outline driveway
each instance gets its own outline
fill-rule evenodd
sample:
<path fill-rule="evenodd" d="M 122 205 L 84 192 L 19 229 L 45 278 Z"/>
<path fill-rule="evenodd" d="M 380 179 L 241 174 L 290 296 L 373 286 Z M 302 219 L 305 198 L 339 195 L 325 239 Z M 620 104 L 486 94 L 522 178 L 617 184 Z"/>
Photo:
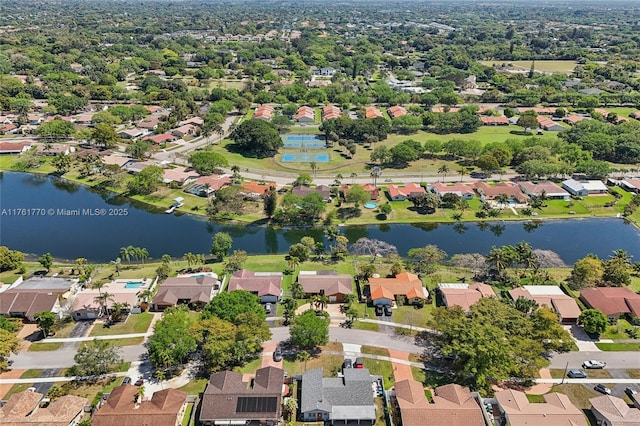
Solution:
<path fill-rule="evenodd" d="M 263 351 L 261 359 L 261 368 L 272 366 L 278 368 L 283 368 L 283 361 L 276 362 L 273 358 L 273 353 L 278 345 L 277 343 L 273 342 L 264 342 L 263 345 Z"/>
<path fill-rule="evenodd" d="M 599 352 L 600 350 L 595 344 L 598 340 L 592 338 L 585 332 L 583 328 L 575 324 L 570 326 L 563 326 L 573 336 L 579 351 L 592 352 Z"/>

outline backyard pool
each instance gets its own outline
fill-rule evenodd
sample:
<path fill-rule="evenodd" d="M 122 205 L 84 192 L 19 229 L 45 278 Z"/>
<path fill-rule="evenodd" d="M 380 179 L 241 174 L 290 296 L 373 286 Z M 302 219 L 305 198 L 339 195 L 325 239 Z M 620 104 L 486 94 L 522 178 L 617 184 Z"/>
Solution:
<path fill-rule="evenodd" d="M 373 209 L 377 208 L 377 203 L 373 202 L 368 202 L 363 204 L 363 207 L 367 209 Z"/>
<path fill-rule="evenodd" d="M 143 282 L 141 281 L 129 281 L 131 282 L 127 282 L 124 287 L 126 289 L 135 289 L 139 288 L 143 286 Z"/>

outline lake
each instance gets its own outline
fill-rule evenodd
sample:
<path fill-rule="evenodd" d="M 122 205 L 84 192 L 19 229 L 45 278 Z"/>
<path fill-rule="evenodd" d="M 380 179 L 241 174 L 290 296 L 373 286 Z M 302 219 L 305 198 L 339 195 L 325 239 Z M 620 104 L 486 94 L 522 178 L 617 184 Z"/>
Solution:
<path fill-rule="evenodd" d="M 60 259 L 74 259 L 84 257 L 94 262 L 106 262 L 118 258 L 120 246 L 146 247 L 152 258 L 159 258 L 165 253 L 178 258 L 187 252 L 206 253 L 210 250 L 212 235 L 221 231 L 228 232 L 234 239 L 233 249 L 242 249 L 251 254 L 286 253 L 289 246 L 308 234 L 318 240 L 323 238 L 323 229 L 277 229 L 270 227 L 212 223 L 200 218 L 189 215 L 176 216 L 150 210 L 145 206 L 111 194 L 100 193 L 89 188 L 52 177 L 23 173 L 3 172 L 0 183 L 0 244 L 37 256 L 47 252 Z M 375 238 L 396 245 L 401 255 L 405 255 L 409 249 L 433 243 L 450 255 L 457 253 L 479 253 L 486 255 L 491 247 L 527 241 L 535 248 L 552 250 L 559 254 L 566 263 L 571 263 L 591 252 L 605 259 L 614 249 L 623 249 L 633 255 L 636 261 L 640 260 L 640 229 L 615 218 L 592 218 L 583 219 L 518 222 L 488 222 L 449 224 L 422 223 L 418 224 L 385 224 L 341 227 L 341 232 L 353 242 L 362 237 Z"/>

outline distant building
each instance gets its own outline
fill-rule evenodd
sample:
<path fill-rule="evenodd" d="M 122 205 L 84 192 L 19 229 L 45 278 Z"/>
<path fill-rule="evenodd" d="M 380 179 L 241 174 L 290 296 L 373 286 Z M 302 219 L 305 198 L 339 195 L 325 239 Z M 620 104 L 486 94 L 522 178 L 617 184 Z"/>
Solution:
<path fill-rule="evenodd" d="M 602 181 L 596 180 L 590 180 L 578 181 L 573 179 L 569 179 L 562 182 L 562 188 L 563 188 L 573 195 L 580 196 L 586 196 L 594 194 L 603 194 L 608 192 L 608 188 Z"/>

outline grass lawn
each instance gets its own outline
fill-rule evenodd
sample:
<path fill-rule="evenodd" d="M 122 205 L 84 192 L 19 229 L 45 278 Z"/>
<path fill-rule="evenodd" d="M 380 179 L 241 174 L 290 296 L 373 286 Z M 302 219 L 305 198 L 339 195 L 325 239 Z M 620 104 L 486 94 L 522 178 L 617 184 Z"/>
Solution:
<path fill-rule="evenodd" d="M 392 387 L 394 383 L 393 367 L 391 361 L 385 361 L 367 358 L 363 358 L 364 367 L 368 369 L 372 375 L 378 375 L 382 377 L 384 382 L 385 389 L 388 389 Z"/>
<path fill-rule="evenodd" d="M 590 369 L 586 371 L 588 378 L 596 378 L 600 379 L 600 378 L 604 379 L 612 377 L 609 371 L 602 369 Z M 565 370 L 563 369 L 550 369 L 550 373 L 552 378 L 562 378 Z"/>
<path fill-rule="evenodd" d="M 236 367 L 235 370 L 243 374 L 254 373 L 261 365 L 261 357 L 257 357 L 259 358 L 254 359 L 247 363 L 242 367 Z"/>
<path fill-rule="evenodd" d="M 435 308 L 435 304 L 426 304 L 423 308 L 417 309 L 415 307 L 407 305 L 403 306 L 399 306 L 395 309 L 392 310 L 393 316 L 393 321 L 397 323 L 420 327 L 426 327 L 427 323 L 431 318 L 431 314 Z"/>
<path fill-rule="evenodd" d="M 144 337 L 134 337 L 130 338 L 112 339 L 107 340 L 114 346 L 134 346 L 141 345 L 144 341 Z"/>
<path fill-rule="evenodd" d="M 562 385 L 556 385 L 552 387 L 550 393 L 557 392 L 562 393 L 568 396 L 570 400 L 577 408 L 581 409 L 589 421 L 591 425 L 595 426 L 596 424 L 595 419 L 590 411 L 591 405 L 588 399 L 602 395 L 592 390 L 592 387 L 586 387 L 580 384 L 564 384 Z"/>
<path fill-rule="evenodd" d="M 376 408 L 376 419 L 375 426 L 387 426 L 386 416 L 385 415 L 384 404 L 382 398 L 376 397 L 374 401 Z"/>
<path fill-rule="evenodd" d="M 36 378 L 40 377 L 41 373 L 42 373 L 42 369 L 27 369 L 20 377 L 21 379 L 25 379 Z"/>
<path fill-rule="evenodd" d="M 540 395 L 526 394 L 527 400 L 531 403 L 543 403 L 545 402 L 544 395 Z"/>
<path fill-rule="evenodd" d="M 596 343 L 596 345 L 600 350 L 605 351 L 640 351 L 640 342 L 636 343 Z"/>
<path fill-rule="evenodd" d="M 365 345 L 364 344 L 361 348 L 361 352 L 364 354 L 368 354 L 382 356 L 389 357 L 389 353 L 387 349 L 385 348 L 374 347 Z"/>
<path fill-rule="evenodd" d="M 352 325 L 352 328 L 362 330 L 374 331 L 377 332 L 380 326 L 376 323 L 363 322 L 359 321 L 355 321 Z"/>
<path fill-rule="evenodd" d="M 177 389 L 185 392 L 190 395 L 195 395 L 204 392 L 205 389 L 208 382 L 208 378 L 198 378 L 191 380 L 189 383 Z"/>
<path fill-rule="evenodd" d="M 133 314 L 129 315 L 126 321 L 107 327 L 102 326 L 98 324 L 91 331 L 90 336 L 95 336 L 116 335 L 121 334 L 146 333 L 153 318 L 153 314 L 146 312 L 139 314 Z"/>
<path fill-rule="evenodd" d="M 71 332 L 74 328 L 77 323 L 70 318 L 68 318 L 55 326 L 55 338 L 65 338 L 69 337 Z"/>
<path fill-rule="evenodd" d="M 640 369 L 627 369 L 626 371 L 630 378 L 636 379 L 640 379 Z"/>
<path fill-rule="evenodd" d="M 323 377 L 335 377 L 336 375 L 341 369 L 344 360 L 343 356 L 337 355 L 326 355 L 320 354 L 319 356 L 311 357 L 306 363 L 306 369 L 305 366 L 305 362 L 300 362 L 295 360 L 295 357 L 284 357 L 283 369 L 288 372 L 290 376 L 294 375 L 301 374 L 305 371 L 312 370 L 318 368 L 323 368 Z"/>
<path fill-rule="evenodd" d="M 55 351 L 61 348 L 63 344 L 62 342 L 44 343 L 46 342 L 36 342 L 29 345 L 27 352 L 51 351 Z"/>
<path fill-rule="evenodd" d="M 189 403 L 186 408 L 182 422 L 182 426 L 187 426 L 190 424 L 190 420 L 193 409 L 194 404 L 193 403 Z"/>
<path fill-rule="evenodd" d="M 5 400 L 7 400 L 13 395 L 20 392 L 24 391 L 35 384 L 31 383 L 20 383 L 18 384 L 14 384 L 9 390 L 4 397 Z"/>
<path fill-rule="evenodd" d="M 631 339 L 631 336 L 625 330 L 632 330 L 633 327 L 627 320 L 620 318 L 615 325 L 608 326 L 604 332 L 600 336 L 601 339 L 609 339 L 616 340 L 627 339 Z"/>

